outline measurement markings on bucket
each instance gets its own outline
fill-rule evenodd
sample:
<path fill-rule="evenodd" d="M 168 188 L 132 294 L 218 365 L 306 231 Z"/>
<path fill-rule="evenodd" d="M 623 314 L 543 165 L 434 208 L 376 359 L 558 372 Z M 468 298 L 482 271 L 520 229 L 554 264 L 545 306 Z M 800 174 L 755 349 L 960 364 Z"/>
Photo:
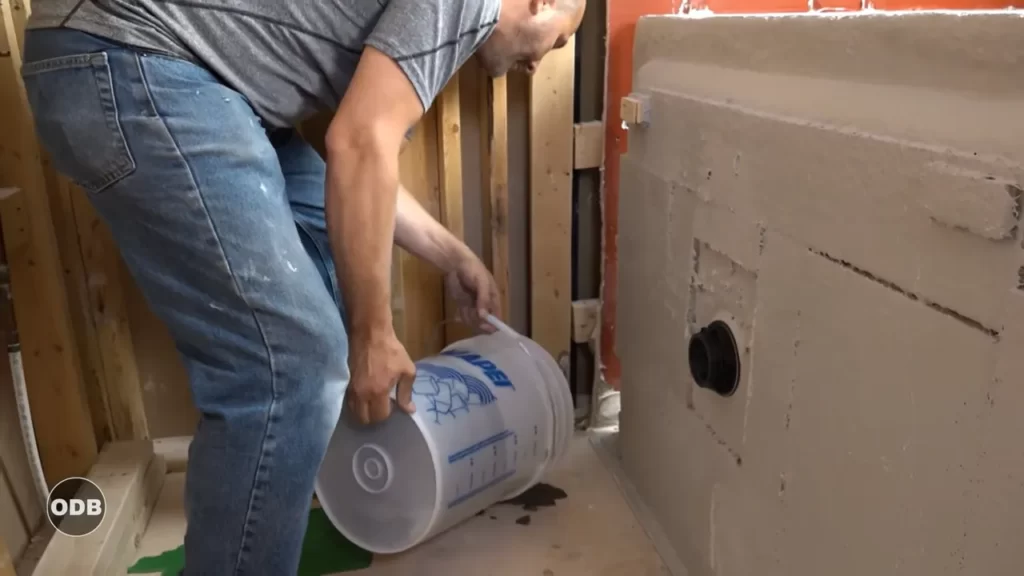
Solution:
<path fill-rule="evenodd" d="M 515 474 L 515 470 L 512 470 L 500 476 L 492 479 L 492 480 L 470 491 L 465 494 L 450 501 L 447 507 L 450 509 L 464 502 L 486 490 L 500 483 Z"/>
<path fill-rule="evenodd" d="M 452 469 L 455 480 L 454 493 L 447 507 L 452 508 L 510 477 L 517 473 L 518 451 L 518 435 L 512 430 L 506 429 L 466 448 L 448 455 L 448 464 Z"/>

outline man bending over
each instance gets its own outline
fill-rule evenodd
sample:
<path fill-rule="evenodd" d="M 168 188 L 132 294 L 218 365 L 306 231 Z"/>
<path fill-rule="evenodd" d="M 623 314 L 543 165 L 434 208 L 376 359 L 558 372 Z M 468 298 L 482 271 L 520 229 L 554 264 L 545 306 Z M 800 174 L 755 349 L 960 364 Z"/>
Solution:
<path fill-rule="evenodd" d="M 533 70 L 547 52 L 564 44 L 580 23 L 586 0 L 35 0 L 26 40 L 23 76 L 41 144 L 59 171 L 80 185 L 109 227 L 127 264 L 153 310 L 169 328 L 189 374 L 192 396 L 201 416 L 190 450 L 186 490 L 186 575 L 283 575 L 296 573 L 315 477 L 343 405 L 367 424 L 389 417 L 390 391 L 397 386 L 397 406 L 410 412 L 414 365 L 392 329 L 390 275 L 393 242 L 444 270 L 455 296 L 467 302 L 476 322 L 497 308 L 494 280 L 477 257 L 433 218 L 399 185 L 398 166 L 401 143 L 459 67 L 475 53 L 490 75 Z M 326 163 L 292 128 L 321 109 L 335 111 L 326 138 Z"/>

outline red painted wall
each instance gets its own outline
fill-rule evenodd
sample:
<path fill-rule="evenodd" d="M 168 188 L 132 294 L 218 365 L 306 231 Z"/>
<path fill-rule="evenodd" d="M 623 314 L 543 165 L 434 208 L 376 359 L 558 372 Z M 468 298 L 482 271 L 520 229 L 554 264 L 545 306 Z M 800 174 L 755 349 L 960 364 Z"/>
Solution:
<path fill-rule="evenodd" d="M 859 10 L 866 6 L 879 10 L 948 9 L 996 9 L 1012 7 L 1012 0 L 809 0 L 814 3 L 809 5 L 808 0 L 692 0 L 684 7 L 684 0 L 608 0 L 608 46 L 606 79 L 604 217 L 604 273 L 601 345 L 601 355 L 604 377 L 613 388 L 620 389 L 620 364 L 614 349 L 617 294 L 619 171 L 619 156 L 627 151 L 627 141 L 619 113 L 620 100 L 631 91 L 632 69 L 632 54 L 637 20 L 644 15 L 657 14 L 674 14 L 707 7 L 716 13 L 804 12 L 811 10 L 825 12 L 844 10 Z"/>

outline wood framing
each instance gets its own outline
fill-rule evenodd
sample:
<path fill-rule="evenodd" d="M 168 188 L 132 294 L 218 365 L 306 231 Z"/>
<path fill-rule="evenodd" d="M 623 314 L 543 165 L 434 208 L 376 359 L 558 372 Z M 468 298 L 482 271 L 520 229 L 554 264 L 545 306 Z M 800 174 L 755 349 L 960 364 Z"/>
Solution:
<path fill-rule="evenodd" d="M 438 139 L 440 182 L 440 220 L 458 239 L 466 241 L 463 186 L 462 114 L 460 96 L 460 76 L 457 75 L 451 79 L 441 95 L 436 106 L 438 117 Z M 458 321 L 457 304 L 446 294 L 444 299 L 445 321 L 445 341 L 451 342 L 471 336 L 473 332 L 471 327 Z"/>
<path fill-rule="evenodd" d="M 506 315 L 510 314 L 509 209 L 508 168 L 508 114 L 507 81 L 505 77 L 487 80 L 490 84 L 490 104 L 489 177 L 489 193 L 488 212 L 490 223 L 491 269 L 497 285 L 502 313 Z"/>
<path fill-rule="evenodd" d="M 32 574 L 36 576 L 70 575 L 93 576 L 107 576 L 124 573 L 135 556 L 137 546 L 146 527 L 162 488 L 167 472 L 163 458 L 154 454 L 152 441 L 109 442 L 102 450 L 96 463 L 87 475 L 103 492 L 106 502 L 106 514 L 100 527 L 89 535 L 78 537 L 69 537 L 56 533 L 46 547 Z"/>
<path fill-rule="evenodd" d="M 575 37 L 571 37 L 566 46 L 547 55 L 532 78 L 530 110 L 530 183 L 531 331 L 533 339 L 546 349 L 566 370 L 571 341 L 571 303 L 572 193 L 574 122 Z"/>
<path fill-rule="evenodd" d="M 83 372 L 68 297 L 40 153 L 21 77 L 21 48 L 18 41 L 22 15 L 16 19 L 9 2 L 2 2 L 3 35 L 9 56 L 0 60 L 0 122 L 5 128 L 5 144 L 0 161 L 0 172 L 13 180 L 1 184 L 19 187 L 23 191 L 0 202 L 0 224 L 10 273 L 15 314 L 37 439 L 47 481 L 52 484 L 66 477 L 84 474 L 96 457 L 97 445 L 85 392 Z"/>
<path fill-rule="evenodd" d="M 398 334 L 412 358 L 418 359 L 440 351 L 444 343 L 444 301 L 443 278 L 439 270 L 429 263 L 401 249 L 396 249 L 400 268 L 400 300 L 394 304 L 401 307 L 404 326 Z M 438 141 L 438 112 L 436 106 L 426 114 L 416 128 L 411 140 L 402 153 L 400 165 L 400 181 L 430 214 L 440 219 L 440 175 Z"/>
<path fill-rule="evenodd" d="M 76 224 L 72 229 L 77 231 L 89 300 L 89 316 L 92 320 L 102 366 L 102 383 L 109 413 L 110 439 L 117 440 L 145 439 L 149 437 L 148 427 L 122 280 L 122 260 L 109 229 L 102 221 L 82 192 L 61 176 L 61 185 L 69 189 L 67 196 L 71 202 Z"/>

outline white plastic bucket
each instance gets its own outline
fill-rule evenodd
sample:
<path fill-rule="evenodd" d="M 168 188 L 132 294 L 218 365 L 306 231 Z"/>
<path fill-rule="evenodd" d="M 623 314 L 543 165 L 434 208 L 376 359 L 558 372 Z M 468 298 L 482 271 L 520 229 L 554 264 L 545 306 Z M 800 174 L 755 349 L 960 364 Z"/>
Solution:
<path fill-rule="evenodd" d="M 344 409 L 329 445 L 314 487 L 326 516 L 346 538 L 368 551 L 384 554 L 402 552 L 453 527 L 496 502 L 517 496 L 536 484 L 565 453 L 573 431 L 573 407 L 567 381 L 551 355 L 533 341 L 519 335 L 492 317 L 498 332 L 471 337 L 448 346 L 438 355 L 418 361 L 413 396 L 417 411 L 410 416 L 396 408 L 385 422 L 366 427 L 351 419 Z"/>

